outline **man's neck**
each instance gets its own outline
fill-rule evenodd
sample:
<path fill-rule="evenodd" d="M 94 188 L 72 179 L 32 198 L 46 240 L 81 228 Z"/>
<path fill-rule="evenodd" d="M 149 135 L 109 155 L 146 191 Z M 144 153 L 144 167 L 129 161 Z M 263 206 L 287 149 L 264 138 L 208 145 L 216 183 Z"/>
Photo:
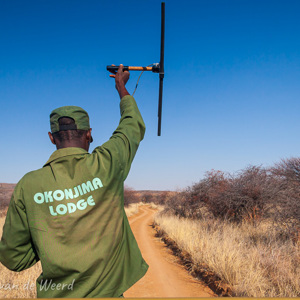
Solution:
<path fill-rule="evenodd" d="M 65 142 L 67 143 L 62 143 L 58 145 L 56 145 L 58 151 L 60 149 L 72 147 L 81 148 L 87 151 L 88 151 L 88 149 L 87 145 L 81 144 L 83 143 L 69 142 L 71 143 Z"/>

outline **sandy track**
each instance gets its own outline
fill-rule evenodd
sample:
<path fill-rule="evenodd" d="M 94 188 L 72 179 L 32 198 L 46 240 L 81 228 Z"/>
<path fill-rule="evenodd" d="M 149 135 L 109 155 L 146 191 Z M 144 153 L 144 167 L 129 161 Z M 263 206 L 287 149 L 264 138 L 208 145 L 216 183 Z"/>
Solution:
<path fill-rule="evenodd" d="M 128 219 L 130 224 L 144 258 L 149 265 L 149 269 L 145 276 L 132 287 L 124 293 L 124 297 L 211 297 L 215 295 L 208 287 L 196 280 L 178 263 L 177 258 L 173 256 L 170 250 L 157 238 L 155 238 L 155 230 L 151 227 L 152 219 L 156 211 L 147 206 L 140 206 L 139 208 L 140 212 Z"/>

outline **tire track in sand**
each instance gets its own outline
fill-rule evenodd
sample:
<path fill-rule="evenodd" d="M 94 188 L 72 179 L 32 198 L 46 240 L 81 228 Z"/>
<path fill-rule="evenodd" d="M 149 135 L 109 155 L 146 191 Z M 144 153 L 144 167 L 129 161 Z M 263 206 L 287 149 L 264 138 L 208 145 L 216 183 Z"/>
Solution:
<path fill-rule="evenodd" d="M 126 297 L 212 297 L 216 295 L 204 284 L 194 278 L 177 262 L 177 258 L 173 256 L 172 252 L 157 238 L 155 238 L 155 231 L 151 226 L 154 215 L 156 211 L 147 206 L 139 206 L 140 213 L 129 218 L 129 222 L 142 254 L 149 266 L 149 268 L 145 276 L 123 294 Z"/>

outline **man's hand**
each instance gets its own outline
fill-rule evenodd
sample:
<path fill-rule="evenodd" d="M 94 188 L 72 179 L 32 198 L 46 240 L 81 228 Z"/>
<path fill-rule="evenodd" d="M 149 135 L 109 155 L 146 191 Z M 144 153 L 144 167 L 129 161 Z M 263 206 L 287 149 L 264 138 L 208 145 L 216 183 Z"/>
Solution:
<path fill-rule="evenodd" d="M 115 78 L 115 86 L 120 96 L 120 99 L 127 95 L 130 95 L 125 86 L 127 82 L 129 79 L 130 75 L 128 71 L 123 71 L 123 66 L 121 63 L 120 65 L 117 72 L 113 71 L 110 72 L 114 74 L 109 76 Z"/>

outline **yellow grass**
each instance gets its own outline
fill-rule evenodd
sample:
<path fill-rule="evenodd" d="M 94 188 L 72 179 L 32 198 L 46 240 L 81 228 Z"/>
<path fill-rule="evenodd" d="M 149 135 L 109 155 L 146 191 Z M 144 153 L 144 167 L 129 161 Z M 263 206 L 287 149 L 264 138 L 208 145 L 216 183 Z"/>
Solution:
<path fill-rule="evenodd" d="M 139 206 L 143 205 L 142 204 L 141 202 L 139 203 L 135 203 L 131 204 L 127 207 L 125 207 L 125 214 L 126 212 L 127 217 L 129 217 L 133 215 L 138 213 L 139 211 Z"/>
<path fill-rule="evenodd" d="M 214 272 L 224 281 L 230 286 L 235 296 L 252 297 L 299 297 L 300 289 L 300 245 L 295 245 L 290 241 L 284 241 L 277 235 L 275 230 L 267 222 L 263 223 L 256 227 L 248 224 L 235 225 L 214 220 L 200 220 L 194 221 L 161 214 L 155 215 L 155 221 L 168 236 L 174 240 L 182 250 L 186 250 L 192 257 L 194 266 L 196 268 L 204 264 L 208 265 L 209 269 Z"/>
<path fill-rule="evenodd" d="M 30 269 L 20 272 L 14 272 L 9 270 L 0 263 L 0 298 L 36 298 L 36 281 L 37 277 L 41 274 L 41 267 L 40 263 L 38 263 Z M 5 217 L 0 217 L 0 236 L 2 236 L 2 229 L 5 221 Z"/>
<path fill-rule="evenodd" d="M 151 203 L 146 204 L 150 206 L 150 208 L 155 209 L 159 211 L 161 211 L 165 208 L 161 205 L 155 204 L 151 202 Z"/>

